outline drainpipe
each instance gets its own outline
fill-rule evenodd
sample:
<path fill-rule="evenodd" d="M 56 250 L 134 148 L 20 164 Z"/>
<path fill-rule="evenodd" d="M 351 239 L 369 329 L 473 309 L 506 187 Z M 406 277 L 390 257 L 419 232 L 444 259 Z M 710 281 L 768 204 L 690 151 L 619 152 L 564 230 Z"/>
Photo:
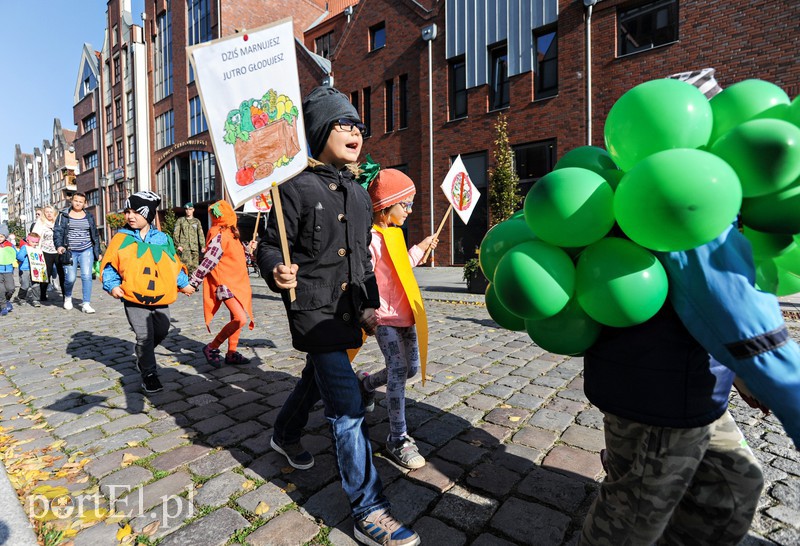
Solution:
<path fill-rule="evenodd" d="M 586 42 L 585 46 L 586 52 L 586 103 L 587 139 L 586 144 L 592 146 L 592 55 L 591 32 L 591 20 L 594 5 L 601 0 L 582 0 L 586 9 L 586 23 L 585 28 Z"/>
<path fill-rule="evenodd" d="M 433 140 L 433 108 L 432 53 L 432 42 L 437 36 L 437 25 L 434 23 L 427 26 L 422 29 L 422 40 L 427 41 L 428 49 L 428 86 L 429 106 L 428 110 L 429 148 L 429 186 L 430 208 L 430 233 L 435 234 L 434 217 L 434 163 Z M 431 267 L 434 268 L 435 258 L 435 251 L 431 251 Z"/>

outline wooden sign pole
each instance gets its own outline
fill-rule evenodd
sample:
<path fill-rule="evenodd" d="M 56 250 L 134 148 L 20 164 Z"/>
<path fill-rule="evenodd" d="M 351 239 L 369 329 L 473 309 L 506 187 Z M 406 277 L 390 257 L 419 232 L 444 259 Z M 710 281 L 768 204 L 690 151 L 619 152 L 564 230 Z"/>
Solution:
<path fill-rule="evenodd" d="M 443 218 L 438 227 L 438 228 L 433 237 L 434 239 L 438 239 L 440 233 L 453 208 L 452 203 L 447 210 Z M 421 263 L 425 263 L 430 255 L 432 251 L 432 247 L 429 246 L 424 255 Z"/>
<path fill-rule="evenodd" d="M 275 211 L 280 241 L 284 264 L 289 268 L 291 265 L 291 257 L 289 252 L 288 241 L 286 236 L 286 232 L 280 197 L 277 184 L 275 184 L 271 187 L 273 204 Z M 289 297 L 290 301 L 295 301 L 296 297 L 296 292 L 294 288 L 289 289 Z"/>

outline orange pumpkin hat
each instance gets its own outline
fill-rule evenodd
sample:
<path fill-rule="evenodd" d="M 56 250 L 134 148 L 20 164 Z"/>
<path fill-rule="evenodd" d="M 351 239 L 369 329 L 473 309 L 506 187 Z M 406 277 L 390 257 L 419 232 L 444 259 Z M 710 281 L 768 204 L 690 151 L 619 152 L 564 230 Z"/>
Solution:
<path fill-rule="evenodd" d="M 211 214 L 211 225 L 207 237 L 207 241 L 212 239 L 215 236 L 223 229 L 227 227 L 236 227 L 238 220 L 235 212 L 231 204 L 224 200 L 221 200 L 210 206 L 209 211 Z"/>

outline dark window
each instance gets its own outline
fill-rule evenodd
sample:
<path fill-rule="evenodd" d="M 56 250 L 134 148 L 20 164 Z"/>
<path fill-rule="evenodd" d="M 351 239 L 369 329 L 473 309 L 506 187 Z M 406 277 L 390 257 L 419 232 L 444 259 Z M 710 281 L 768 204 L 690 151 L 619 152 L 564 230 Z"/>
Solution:
<path fill-rule="evenodd" d="M 408 76 L 405 74 L 400 76 L 399 81 L 399 129 L 408 128 L 409 107 L 408 96 Z"/>
<path fill-rule="evenodd" d="M 678 40 L 678 0 L 657 0 L 632 8 L 618 10 L 618 55 L 625 55 L 651 49 Z"/>
<path fill-rule="evenodd" d="M 382 22 L 374 26 L 369 29 L 370 37 L 370 51 L 373 51 L 382 48 L 386 45 L 386 33 L 385 24 L 386 23 Z"/>
<path fill-rule="evenodd" d="M 113 59 L 113 68 L 114 84 L 119 83 L 121 78 L 120 61 L 120 57 L 118 56 Z"/>
<path fill-rule="evenodd" d="M 466 71 L 466 66 L 464 58 L 462 57 L 458 59 L 450 61 L 449 70 L 449 86 L 450 96 L 449 115 L 451 120 L 466 117 L 468 113 L 467 104 Z"/>
<path fill-rule="evenodd" d="M 107 148 L 108 170 L 111 171 L 115 169 L 115 165 L 114 148 L 113 146 L 108 146 Z"/>
<path fill-rule="evenodd" d="M 325 58 L 329 58 L 332 51 L 333 36 L 333 32 L 329 32 L 315 39 L 315 50 L 316 54 L 321 56 Z"/>
<path fill-rule="evenodd" d="M 502 108 L 508 107 L 510 102 L 509 95 L 508 61 L 507 56 L 507 47 L 504 45 L 490 50 L 491 57 L 490 92 L 490 110 L 494 110 Z"/>
<path fill-rule="evenodd" d="M 485 151 L 461 156 L 463 162 L 467 172 L 473 184 L 477 187 L 481 194 L 473 210 L 469 223 L 465 224 L 459 220 L 451 218 L 453 247 L 452 252 L 452 264 L 463 264 L 469 259 L 477 257 L 476 252 L 488 228 L 488 200 L 487 177 L 487 155 Z M 452 157 L 451 163 L 456 158 Z"/>
<path fill-rule="evenodd" d="M 519 178 L 520 194 L 524 197 L 533 185 L 543 176 L 551 172 L 555 164 L 556 145 L 556 141 L 554 139 L 544 141 L 522 144 L 513 148 L 514 154 L 516 171 Z"/>
<path fill-rule="evenodd" d="M 116 141 L 116 151 L 119 165 L 121 168 L 124 164 L 124 147 L 122 139 Z"/>
<path fill-rule="evenodd" d="M 113 129 L 114 124 L 113 122 L 112 107 L 111 105 L 107 105 L 105 109 L 106 119 L 106 131 L 109 131 Z"/>
<path fill-rule="evenodd" d="M 385 131 L 390 132 L 394 130 L 394 101 L 395 97 L 394 84 L 394 80 L 386 80 L 385 85 Z"/>
<path fill-rule="evenodd" d="M 362 136 L 366 138 L 371 134 L 371 87 L 367 87 L 362 90 L 363 96 L 363 110 L 362 121 L 367 129 L 366 134 Z"/>
<path fill-rule="evenodd" d="M 359 95 L 358 91 L 352 91 L 350 97 L 350 101 L 359 115 L 360 117 L 360 112 Z"/>
<path fill-rule="evenodd" d="M 115 111 L 116 121 L 115 125 L 121 124 L 123 117 L 122 105 L 121 98 L 115 98 Z"/>
<path fill-rule="evenodd" d="M 84 157 L 84 170 L 89 170 L 97 167 L 97 163 L 98 157 L 96 152 L 91 152 Z"/>
<path fill-rule="evenodd" d="M 557 34 L 555 30 L 546 30 L 534 32 L 534 99 L 539 99 L 557 95 L 558 91 L 558 67 Z"/>
<path fill-rule="evenodd" d="M 83 119 L 83 133 L 87 133 L 95 129 L 97 125 L 97 120 L 95 114 L 91 114 Z"/>

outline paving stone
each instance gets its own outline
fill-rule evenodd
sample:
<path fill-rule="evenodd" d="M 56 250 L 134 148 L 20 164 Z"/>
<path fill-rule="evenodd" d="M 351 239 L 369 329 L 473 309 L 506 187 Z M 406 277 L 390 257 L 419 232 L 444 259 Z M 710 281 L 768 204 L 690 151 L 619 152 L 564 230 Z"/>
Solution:
<path fill-rule="evenodd" d="M 249 526 L 249 522 L 237 512 L 227 507 L 223 507 L 193 522 L 189 525 L 167 536 L 160 546 L 185 546 L 189 545 L 222 546 L 226 544 L 229 538 L 239 530 Z"/>
<path fill-rule="evenodd" d="M 151 420 L 147 414 L 135 414 L 133 415 L 129 415 L 106 424 L 101 427 L 105 434 L 109 435 L 113 435 L 130 428 L 137 427 L 150 423 Z"/>
<path fill-rule="evenodd" d="M 503 497 L 507 495 L 518 481 L 520 477 L 519 474 L 498 466 L 488 463 L 483 463 L 478 465 L 469 472 L 466 479 L 467 484 L 473 487 L 489 493 L 496 497 Z"/>
<path fill-rule="evenodd" d="M 141 534 L 145 528 L 157 521 L 158 523 L 157 529 L 149 535 L 152 540 L 160 539 L 177 530 L 182 526 L 185 521 L 195 516 L 196 512 L 195 504 L 179 496 L 171 496 L 164 503 L 141 515 L 131 520 L 130 524 L 134 533 Z"/>
<path fill-rule="evenodd" d="M 193 429 L 202 434 L 208 436 L 221 430 L 229 428 L 235 425 L 237 422 L 226 415 L 222 414 L 223 415 L 216 415 L 207 419 L 197 422 L 192 425 Z"/>
<path fill-rule="evenodd" d="M 485 421 L 505 427 L 516 429 L 530 416 L 530 412 L 524 409 L 509 407 L 500 407 L 489 412 L 485 417 Z"/>
<path fill-rule="evenodd" d="M 153 452 L 148 448 L 140 445 L 136 447 L 126 447 L 118 451 L 99 457 L 93 458 L 84 468 L 89 474 L 96 478 L 100 478 L 116 470 L 121 469 L 125 455 L 129 455 L 140 458 L 146 457 Z"/>
<path fill-rule="evenodd" d="M 161 453 L 166 452 L 190 441 L 189 436 L 186 431 L 179 429 L 154 438 L 148 441 L 148 446 L 155 452 Z"/>
<path fill-rule="evenodd" d="M 459 531 L 432 517 L 424 517 L 414 524 L 414 531 L 418 533 L 423 544 L 457 546 L 461 546 L 466 544 L 466 536 Z"/>
<path fill-rule="evenodd" d="M 534 414 L 528 422 L 530 425 L 549 430 L 558 432 L 562 432 L 570 426 L 574 420 L 574 416 L 570 414 L 546 409 L 541 409 Z"/>
<path fill-rule="evenodd" d="M 486 527 L 490 519 L 499 506 L 499 502 L 491 497 L 472 492 L 461 486 L 456 486 L 451 489 L 441 496 L 430 515 L 447 523 L 471 535 L 476 534 Z"/>
<path fill-rule="evenodd" d="M 315 454 L 315 464 L 311 469 L 298 471 L 289 466 L 285 458 L 283 458 L 284 464 L 281 471 L 282 479 L 294 484 L 307 495 L 318 491 L 327 484 L 334 480 L 338 480 L 339 475 L 335 460 L 333 456 L 329 454 Z"/>
<path fill-rule="evenodd" d="M 534 546 L 549 544 L 562 544 L 570 523 L 569 517 L 556 511 L 540 505 L 511 497 L 502 504 L 490 522 L 492 528 L 509 537 L 518 544 Z"/>
<path fill-rule="evenodd" d="M 489 423 L 485 423 L 478 427 L 470 428 L 458 438 L 475 446 L 493 447 L 503 442 L 512 435 L 513 431 L 512 429 Z"/>
<path fill-rule="evenodd" d="M 487 533 L 482 533 L 476 540 L 472 542 L 471 546 L 515 546 L 514 543 L 505 540 L 495 535 Z"/>
<path fill-rule="evenodd" d="M 437 456 L 454 463 L 466 466 L 471 466 L 477 463 L 481 458 L 485 456 L 488 450 L 456 439 L 449 442 L 437 452 Z"/>
<path fill-rule="evenodd" d="M 320 521 L 329 527 L 335 527 L 350 516 L 351 511 L 348 499 L 344 492 L 340 481 L 336 481 L 329 484 L 318 492 L 311 496 L 302 506 L 302 510 L 307 513 L 313 518 Z"/>
<path fill-rule="evenodd" d="M 227 415 L 234 420 L 238 422 L 242 422 L 252 420 L 270 411 L 270 408 L 264 405 L 257 403 L 248 403 L 232 409 L 227 412 Z M 261 399 L 263 396 L 259 396 Z"/>
<path fill-rule="evenodd" d="M 153 474 L 148 470 L 140 466 L 133 465 L 111 473 L 99 481 L 99 485 L 101 493 L 112 500 L 123 497 L 141 485 L 149 481 L 153 478 Z"/>
<path fill-rule="evenodd" d="M 244 473 L 254 479 L 261 480 L 268 480 L 281 474 L 281 469 L 289 467 L 285 457 L 274 451 L 271 451 L 245 465 Z"/>
<path fill-rule="evenodd" d="M 566 446 L 555 446 L 546 456 L 542 463 L 542 467 L 558 472 L 577 475 L 593 480 L 599 477 L 602 471 L 602 467 L 599 456 L 597 454 Z"/>
<path fill-rule="evenodd" d="M 189 464 L 189 470 L 196 475 L 206 477 L 210 477 L 247 464 L 253 459 L 250 456 L 240 450 L 234 448 L 230 450 L 221 450 L 210 453 L 198 460 Z"/>
<path fill-rule="evenodd" d="M 151 465 L 154 469 L 164 471 L 172 471 L 182 466 L 195 461 L 201 458 L 210 452 L 211 448 L 201 445 L 192 444 L 179 447 L 165 453 L 153 459 Z"/>
<path fill-rule="evenodd" d="M 555 507 L 567 514 L 573 514 L 584 502 L 587 497 L 585 480 L 565 476 L 539 468 L 536 468 L 520 482 L 517 488 L 518 493 L 532 499 Z"/>
<path fill-rule="evenodd" d="M 444 492 L 450 489 L 461 476 L 464 471 L 458 466 L 437 458 L 433 458 L 428 460 L 426 465 L 420 469 L 412 470 L 407 476 L 440 492 Z"/>
<path fill-rule="evenodd" d="M 798 529 L 800 529 L 800 508 L 794 508 L 784 505 L 769 508 L 766 512 L 769 516 L 781 522 L 785 523 Z"/>
<path fill-rule="evenodd" d="M 391 512 L 394 517 L 403 522 L 410 522 L 414 521 L 422 515 L 426 513 L 433 504 L 438 494 L 430 489 L 414 483 L 406 479 L 399 479 L 384 489 L 384 494 L 392 504 Z"/>
<path fill-rule="evenodd" d="M 187 472 L 176 472 L 130 493 L 116 502 L 114 508 L 118 512 L 137 516 L 146 511 L 165 502 L 170 497 L 192 489 L 193 483 Z"/>
<path fill-rule="evenodd" d="M 252 402 L 259 401 L 264 397 L 260 393 L 254 392 L 240 392 L 234 395 L 221 398 L 220 403 L 229 408 L 234 408 L 251 403 Z"/>
<path fill-rule="evenodd" d="M 497 448 L 492 455 L 492 463 L 501 466 L 518 474 L 523 475 L 527 473 L 536 466 L 542 455 L 541 451 L 520 445 L 511 443 L 502 445 Z"/>
<path fill-rule="evenodd" d="M 249 421 L 247 422 L 238 424 L 226 429 L 220 431 L 212 435 L 208 438 L 208 442 L 212 445 L 219 446 L 232 446 L 238 444 L 248 438 L 264 432 L 265 428 L 256 422 Z"/>
<path fill-rule="evenodd" d="M 513 442 L 532 447 L 542 451 L 549 450 L 559 436 L 554 431 L 531 427 L 524 427 L 513 436 Z"/>
<path fill-rule="evenodd" d="M 262 511 L 265 505 L 268 509 L 259 515 L 263 519 L 269 519 L 284 507 L 292 503 L 293 499 L 286 491 L 286 483 L 276 479 L 275 483 L 269 482 L 261 486 L 255 490 L 244 494 L 236 500 L 236 504 L 249 512 L 254 513 L 259 505 L 263 502 Z"/>
<path fill-rule="evenodd" d="M 427 422 L 423 425 L 413 430 L 413 435 L 415 439 L 424 441 L 432 445 L 437 446 L 443 445 L 460 434 L 461 432 L 469 427 L 468 423 L 451 415 L 445 414 L 445 415 Z"/>
<path fill-rule="evenodd" d="M 293 546 L 308 543 L 319 533 L 320 529 L 316 524 L 296 511 L 287 511 L 269 522 L 249 535 L 246 540 L 247 546 Z"/>
<path fill-rule="evenodd" d="M 120 527 L 114 525 L 97 524 L 80 531 L 72 540 L 74 546 L 94 546 L 114 544 L 119 544 L 115 536 Z"/>
<path fill-rule="evenodd" d="M 561 438 L 564 443 L 589 451 L 598 452 L 605 447 L 604 434 L 602 430 L 593 429 L 573 424 L 565 430 Z"/>
<path fill-rule="evenodd" d="M 214 478 L 203 484 L 201 488 L 197 489 L 193 499 L 193 503 L 198 506 L 209 506 L 216 507 L 227 503 L 230 498 L 236 494 L 244 492 L 243 485 L 249 479 L 239 474 L 229 471 Z"/>

